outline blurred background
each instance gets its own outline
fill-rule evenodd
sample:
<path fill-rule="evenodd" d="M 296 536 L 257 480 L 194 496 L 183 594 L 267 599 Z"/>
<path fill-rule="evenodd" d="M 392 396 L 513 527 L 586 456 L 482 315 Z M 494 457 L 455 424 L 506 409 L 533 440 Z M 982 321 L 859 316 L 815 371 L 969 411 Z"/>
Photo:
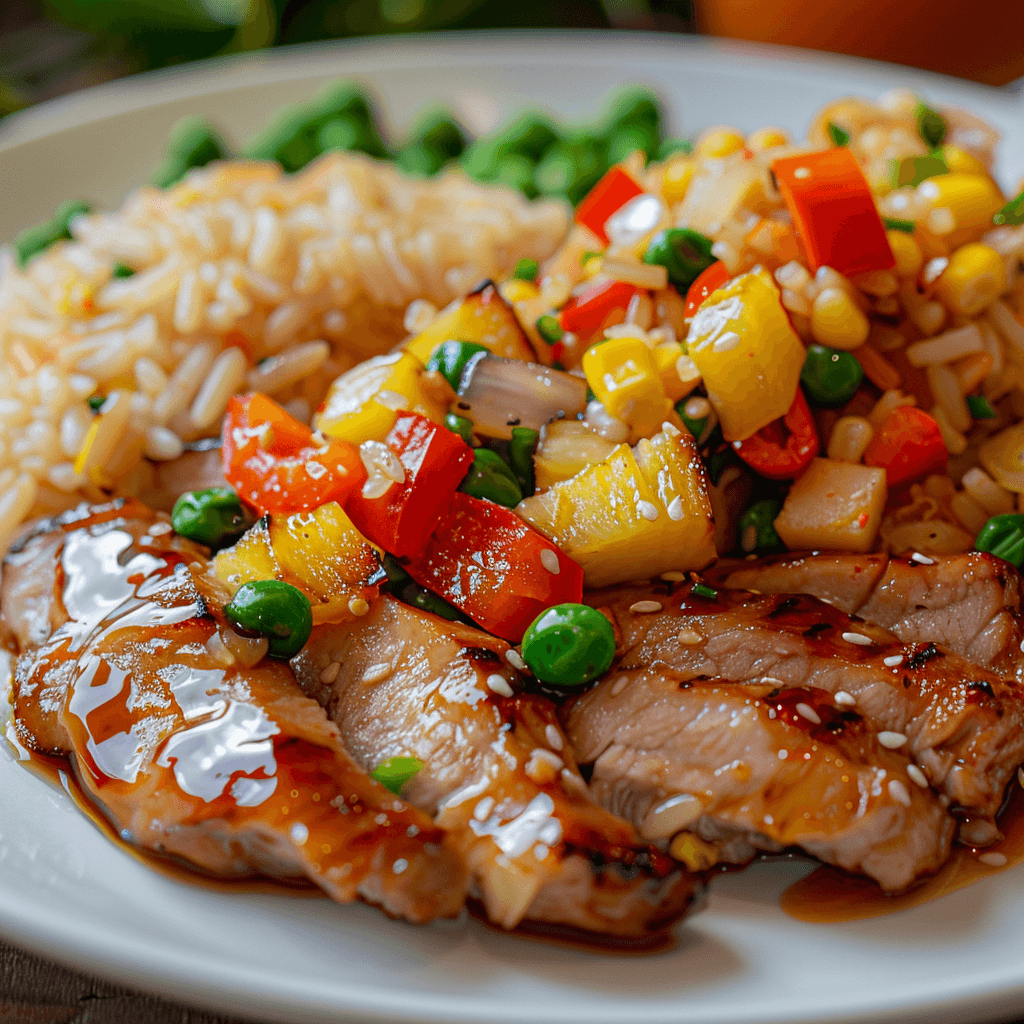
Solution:
<path fill-rule="evenodd" d="M 595 28 L 712 34 L 764 42 L 775 42 L 893 61 L 999 86 L 1024 76 L 1024 0 L 840 0 L 506 0 L 0 0 L 0 114 L 105 80 L 216 55 L 319 40 L 396 33 L 468 29 Z"/>

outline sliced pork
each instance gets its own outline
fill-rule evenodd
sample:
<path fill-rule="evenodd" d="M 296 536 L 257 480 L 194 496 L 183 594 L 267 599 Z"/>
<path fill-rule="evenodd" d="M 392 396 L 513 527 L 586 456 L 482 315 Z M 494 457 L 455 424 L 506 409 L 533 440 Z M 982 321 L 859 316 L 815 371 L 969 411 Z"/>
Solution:
<path fill-rule="evenodd" d="M 419 922 L 459 912 L 466 894 L 465 866 L 430 819 L 374 782 L 353 762 L 320 706 L 301 692 L 287 664 L 266 660 L 246 669 L 228 653 L 195 581 L 205 566 L 203 555 L 137 502 L 120 502 L 44 524 L 5 559 L 0 597 L 6 639 L 17 655 L 13 694 L 16 735 L 27 750 L 67 757 L 81 785 L 127 841 L 154 854 L 175 858 L 216 876 L 237 877 L 259 874 L 312 880 L 337 900 L 365 899 L 398 916 Z"/>
<path fill-rule="evenodd" d="M 629 825 L 591 802 L 550 700 L 520 693 L 521 680 L 507 659 L 508 644 L 474 629 L 449 622 L 383 597 L 359 623 L 319 627 L 293 662 L 299 681 L 323 704 L 356 758 L 368 771 L 394 756 L 415 757 L 424 765 L 403 790 L 403 796 L 433 817 L 465 857 L 488 917 L 509 929 L 525 920 L 621 937 L 642 937 L 658 933 L 688 910 L 695 893 L 694 879 L 667 857 L 643 842 Z"/>
<path fill-rule="evenodd" d="M 988 553 L 974 552 L 960 555 L 905 559 L 881 554 L 784 555 L 748 563 L 728 563 L 714 570 L 712 577 L 723 586 L 776 594 L 809 594 L 886 629 L 905 642 L 935 642 L 996 673 L 1024 681 L 1024 620 L 1020 612 L 1021 576 L 1010 564 Z"/>

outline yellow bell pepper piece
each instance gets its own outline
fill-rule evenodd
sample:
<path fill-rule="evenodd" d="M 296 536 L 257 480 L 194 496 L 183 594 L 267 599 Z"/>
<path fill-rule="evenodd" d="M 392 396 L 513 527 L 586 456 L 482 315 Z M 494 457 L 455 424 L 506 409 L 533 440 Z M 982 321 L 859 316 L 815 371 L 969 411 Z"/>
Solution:
<path fill-rule="evenodd" d="M 434 350 L 446 340 L 470 341 L 483 345 L 494 354 L 502 357 L 530 361 L 535 360 L 534 351 L 512 308 L 492 283 L 488 283 L 456 306 L 443 310 L 433 323 L 405 346 L 407 351 L 426 364 Z"/>
<path fill-rule="evenodd" d="M 629 424 L 636 438 L 648 436 L 656 431 L 672 411 L 672 406 L 663 389 L 652 351 L 642 339 L 631 337 L 621 337 L 605 341 L 587 350 L 583 357 L 582 365 L 588 384 L 610 415 Z"/>
<path fill-rule="evenodd" d="M 706 475 L 692 436 L 670 426 L 651 439 L 642 439 L 632 450 L 625 444 L 617 446 L 604 460 L 518 504 L 516 511 L 584 568 L 586 587 L 600 587 L 675 570 L 701 569 L 715 558 L 714 525 Z"/>
<path fill-rule="evenodd" d="M 359 444 L 367 440 L 383 440 L 393 426 L 400 412 L 406 410 L 418 412 L 441 424 L 447 411 L 446 406 L 424 387 L 421 379 L 424 369 L 423 364 L 409 352 L 400 352 L 371 358 L 339 377 L 332 385 L 323 405 L 314 418 L 313 426 L 327 435 Z"/>
<path fill-rule="evenodd" d="M 791 325 L 771 276 L 761 267 L 734 279 L 708 297 L 693 318 L 687 339 L 687 352 L 701 373 L 710 401 L 716 412 L 726 441 L 743 440 L 771 422 L 785 415 L 794 401 L 806 353 L 803 344 Z"/>

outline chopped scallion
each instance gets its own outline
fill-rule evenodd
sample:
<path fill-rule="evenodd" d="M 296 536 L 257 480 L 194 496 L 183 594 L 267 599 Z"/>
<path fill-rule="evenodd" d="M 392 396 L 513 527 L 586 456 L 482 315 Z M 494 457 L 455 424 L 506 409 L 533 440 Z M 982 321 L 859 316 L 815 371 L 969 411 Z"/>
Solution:
<path fill-rule="evenodd" d="M 976 420 L 992 419 L 996 419 L 996 412 L 988 399 L 983 396 L 977 395 L 967 395 L 966 400 L 972 418 Z"/>
<path fill-rule="evenodd" d="M 538 332 L 544 341 L 551 345 L 557 343 L 562 337 L 564 332 L 557 319 L 553 316 L 546 314 L 540 317 L 536 322 L 536 327 Z"/>
<path fill-rule="evenodd" d="M 919 135 L 930 149 L 934 149 L 941 145 L 946 135 L 947 127 L 945 120 L 940 114 L 919 100 L 915 108 L 915 115 L 917 122 Z"/>
<path fill-rule="evenodd" d="M 695 583 L 691 590 L 692 594 L 712 601 L 718 597 L 718 591 L 702 583 Z"/>
<path fill-rule="evenodd" d="M 94 413 L 98 413 L 107 400 L 107 395 L 95 394 L 86 399 L 90 409 Z"/>
<path fill-rule="evenodd" d="M 388 759 L 380 764 L 370 773 L 372 778 L 397 796 L 405 785 L 424 767 L 424 763 L 417 758 L 397 756 Z"/>
<path fill-rule="evenodd" d="M 117 278 L 127 278 L 132 276 L 136 273 L 134 269 L 122 263 L 117 263 L 113 268 L 112 273 L 112 277 Z"/>
<path fill-rule="evenodd" d="M 830 121 L 827 125 L 827 132 L 831 141 L 834 146 L 847 146 L 850 140 L 850 134 L 834 123 Z"/>
<path fill-rule="evenodd" d="M 912 234 L 915 229 L 915 225 L 913 221 L 887 217 L 883 217 L 883 221 L 884 225 L 887 230 L 894 230 Z"/>
<path fill-rule="evenodd" d="M 1018 226 L 1024 224 L 1024 190 L 1022 192 L 1000 209 L 993 217 L 993 223 L 997 225 Z"/>

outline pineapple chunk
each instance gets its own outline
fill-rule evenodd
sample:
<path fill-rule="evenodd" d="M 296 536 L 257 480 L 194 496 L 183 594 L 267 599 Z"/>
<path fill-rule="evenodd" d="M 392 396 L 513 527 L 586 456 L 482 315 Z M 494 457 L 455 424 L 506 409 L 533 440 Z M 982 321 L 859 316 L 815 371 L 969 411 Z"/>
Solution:
<path fill-rule="evenodd" d="M 569 479 L 590 466 L 603 460 L 615 449 L 615 445 L 601 437 L 584 424 L 575 420 L 561 420 L 549 424 L 544 428 L 534 456 L 535 479 L 537 490 L 544 490 L 561 481 Z"/>
<path fill-rule="evenodd" d="M 435 349 L 447 339 L 479 343 L 494 354 L 506 358 L 535 361 L 534 351 L 513 309 L 492 282 L 487 281 L 456 306 L 443 311 L 428 328 L 409 341 L 405 349 L 425 364 Z"/>
<path fill-rule="evenodd" d="M 651 577 L 669 570 L 701 569 L 715 558 L 714 523 L 706 476 L 692 436 L 667 424 L 651 439 L 642 439 L 632 450 L 625 444 L 617 446 L 604 460 L 518 504 L 516 511 L 584 568 L 586 587 L 598 587 Z"/>
<path fill-rule="evenodd" d="M 295 513 L 289 516 L 263 516 L 233 547 L 220 551 L 214 558 L 215 574 L 233 591 L 244 582 L 265 579 L 279 579 L 298 587 L 310 598 L 314 623 L 341 621 L 355 617 L 361 601 L 370 602 L 378 593 L 377 581 L 381 578 L 379 550 L 361 535 L 337 502 L 330 502 L 312 511 Z"/>
<path fill-rule="evenodd" d="M 780 538 L 790 550 L 815 549 L 866 552 L 872 549 L 880 526 L 887 497 L 886 473 L 884 469 L 820 458 L 815 458 L 807 469 L 794 483 L 774 524 Z"/>

